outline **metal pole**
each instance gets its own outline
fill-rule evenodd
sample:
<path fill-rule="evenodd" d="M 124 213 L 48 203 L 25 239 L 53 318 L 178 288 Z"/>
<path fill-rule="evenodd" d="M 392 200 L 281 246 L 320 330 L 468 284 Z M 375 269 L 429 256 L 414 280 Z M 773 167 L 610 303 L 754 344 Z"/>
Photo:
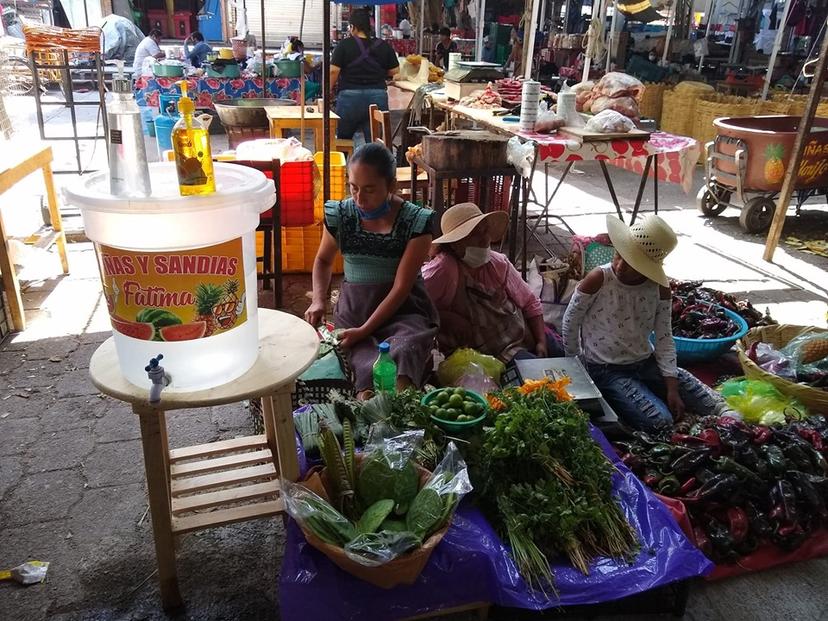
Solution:
<path fill-rule="evenodd" d="M 768 93 L 777 56 L 781 47 L 789 12 L 794 0 L 787 0 L 784 7 L 782 16 L 778 26 L 773 49 L 769 62 L 768 70 L 766 74 L 762 92 L 762 100 L 766 100 Z"/>
<path fill-rule="evenodd" d="M 476 56 L 477 61 L 483 61 L 483 43 L 485 27 L 485 20 L 486 0 L 479 0 L 478 20 L 477 27 Z"/>
<path fill-rule="evenodd" d="M 582 81 L 586 81 L 589 79 L 589 75 L 592 59 L 588 52 L 585 58 L 582 79 Z M 603 24 L 603 17 L 604 2 L 603 0 L 599 0 L 598 9 L 598 15 Z M 591 45 L 591 35 L 590 35 L 587 42 L 587 53 Z M 593 13 L 590 21 L 595 18 L 595 13 Z M 594 4 L 592 8 L 596 8 Z"/>
<path fill-rule="evenodd" d="M 740 46 L 741 32 L 740 28 L 741 24 L 744 4 L 744 0 L 740 0 L 736 20 L 736 30 L 735 35 L 732 41 L 729 57 L 729 63 L 733 64 L 737 62 L 738 50 Z"/>
<path fill-rule="evenodd" d="M 671 40 L 673 30 L 677 16 L 678 5 L 682 0 L 674 0 L 674 3 L 671 8 L 672 14 L 671 19 L 668 15 L 668 28 L 665 40 L 665 44 L 661 61 L 662 65 L 666 65 L 669 54 L 669 47 Z"/>
<path fill-rule="evenodd" d="M 608 46 L 605 70 L 606 72 L 610 72 L 610 67 L 613 54 L 613 47 L 615 43 L 616 36 L 615 31 L 616 29 L 619 11 L 618 12 L 617 1 L 613 6 L 613 13 L 608 41 L 609 45 Z"/>
<path fill-rule="evenodd" d="M 715 5 L 715 0 L 709 0 L 705 13 L 705 17 L 707 20 L 707 26 L 705 34 L 705 46 L 710 34 L 712 23 L 712 17 L 713 9 Z M 704 59 L 704 54 L 700 55 L 697 71 L 701 72 L 702 67 Z"/>
<path fill-rule="evenodd" d="M 424 30 L 425 10 L 426 0 L 420 0 L 420 14 L 418 27 L 419 35 L 419 53 L 421 57 L 424 49 Z"/>
<path fill-rule="evenodd" d="M 331 98 L 333 86 L 330 82 L 331 52 L 330 22 L 331 0 L 323 0 L 323 64 L 322 77 L 323 105 L 323 168 L 322 172 L 323 184 L 323 201 L 329 200 L 330 195 L 330 184 L 331 118 Z"/>
<path fill-rule="evenodd" d="M 381 38 L 381 9 L 378 3 L 375 7 L 375 34 L 377 38 Z"/>
<path fill-rule="evenodd" d="M 828 69 L 828 36 L 823 38 L 816 68 L 811 85 L 807 103 L 802 118 L 799 122 L 791 156 L 787 166 L 782 186 L 767 239 L 763 259 L 771 262 L 782 233 L 788 208 L 803 159 L 805 144 L 813 123 Z M 824 163 L 820 157 L 812 154 L 809 158 L 810 163 Z"/>
<path fill-rule="evenodd" d="M 527 44 L 525 68 L 523 73 L 526 79 L 531 79 L 532 73 L 532 68 L 534 57 L 534 50 L 540 4 L 540 0 L 532 0 L 532 13 L 531 22 L 529 26 L 530 29 Z"/>
<path fill-rule="evenodd" d="M 266 30 L 265 17 L 265 0 L 261 0 L 260 4 L 261 14 L 261 30 L 262 66 L 262 98 L 268 98 L 267 79 L 267 74 L 268 74 L 266 62 L 266 38 L 265 34 Z"/>
<path fill-rule="evenodd" d="M 306 0 L 303 0 L 302 5 L 300 22 L 299 33 L 299 39 L 302 40 L 304 22 L 306 9 Z"/>

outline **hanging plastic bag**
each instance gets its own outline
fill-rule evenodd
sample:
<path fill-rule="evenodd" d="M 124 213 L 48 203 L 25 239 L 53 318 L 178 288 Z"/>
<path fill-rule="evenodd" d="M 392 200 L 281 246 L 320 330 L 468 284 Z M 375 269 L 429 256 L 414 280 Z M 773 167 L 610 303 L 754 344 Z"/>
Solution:
<path fill-rule="evenodd" d="M 754 424 L 767 425 L 784 424 L 787 418 L 800 419 L 808 415 L 806 408 L 795 399 L 784 395 L 768 382 L 757 380 L 735 379 L 727 381 L 718 388 L 730 408 L 740 413 L 745 421 Z"/>
<path fill-rule="evenodd" d="M 453 353 L 439 365 L 437 375 L 442 386 L 451 386 L 471 368 L 470 364 L 479 365 L 492 380 L 499 384 L 501 376 L 505 371 L 505 365 L 495 357 L 482 354 L 471 348 L 460 348 Z"/>
<path fill-rule="evenodd" d="M 507 144 L 507 162 L 513 165 L 518 172 L 523 178 L 527 178 L 531 175 L 535 156 L 535 149 L 533 143 L 529 142 L 524 143 L 516 136 L 510 138 Z"/>

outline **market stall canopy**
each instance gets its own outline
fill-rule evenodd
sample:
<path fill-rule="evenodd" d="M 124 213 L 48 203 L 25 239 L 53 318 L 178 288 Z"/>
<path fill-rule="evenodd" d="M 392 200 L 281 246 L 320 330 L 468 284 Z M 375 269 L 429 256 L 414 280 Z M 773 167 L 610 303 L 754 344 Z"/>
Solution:
<path fill-rule="evenodd" d="M 639 2 L 632 2 L 624 3 L 618 2 L 616 6 L 620 13 L 625 16 L 628 20 L 637 21 L 647 23 L 654 21 L 662 21 L 667 18 L 658 13 L 649 0 L 643 0 Z"/>

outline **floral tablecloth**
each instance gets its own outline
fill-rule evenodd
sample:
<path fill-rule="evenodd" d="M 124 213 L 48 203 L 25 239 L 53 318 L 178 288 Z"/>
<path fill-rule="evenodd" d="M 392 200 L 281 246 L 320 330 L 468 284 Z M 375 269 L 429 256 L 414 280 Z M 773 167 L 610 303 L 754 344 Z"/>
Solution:
<path fill-rule="evenodd" d="M 617 139 L 582 143 L 561 135 L 552 136 L 541 134 L 522 132 L 516 132 L 520 137 L 537 141 L 539 163 L 556 163 L 578 161 L 603 160 L 641 175 L 644 170 L 646 160 L 649 156 L 658 155 L 658 180 L 682 185 L 685 192 L 689 192 L 692 186 L 693 174 L 699 155 L 700 148 L 698 142 L 692 138 L 660 132 L 653 133 L 648 140 Z M 648 176 L 653 177 L 655 167 L 651 166 Z"/>
<path fill-rule="evenodd" d="M 262 78 L 187 78 L 189 96 L 194 100 L 196 107 L 214 109 L 213 101 L 219 101 L 243 98 L 262 98 Z M 177 78 L 141 77 L 136 80 L 136 101 L 139 106 L 159 107 L 159 96 L 163 93 L 179 93 L 176 83 L 181 80 Z M 272 78 L 267 81 L 268 96 L 276 98 L 288 98 L 299 102 L 300 85 L 298 79 Z"/>

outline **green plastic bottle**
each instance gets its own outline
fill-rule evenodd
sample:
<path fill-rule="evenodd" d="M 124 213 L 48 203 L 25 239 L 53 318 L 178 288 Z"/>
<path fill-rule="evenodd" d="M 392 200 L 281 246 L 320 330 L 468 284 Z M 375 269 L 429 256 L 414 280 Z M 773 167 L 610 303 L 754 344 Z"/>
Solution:
<path fill-rule="evenodd" d="M 373 366 L 373 383 L 375 392 L 395 392 L 397 375 L 397 366 L 391 357 L 390 352 L 390 344 L 385 341 L 378 345 L 379 354 Z"/>

